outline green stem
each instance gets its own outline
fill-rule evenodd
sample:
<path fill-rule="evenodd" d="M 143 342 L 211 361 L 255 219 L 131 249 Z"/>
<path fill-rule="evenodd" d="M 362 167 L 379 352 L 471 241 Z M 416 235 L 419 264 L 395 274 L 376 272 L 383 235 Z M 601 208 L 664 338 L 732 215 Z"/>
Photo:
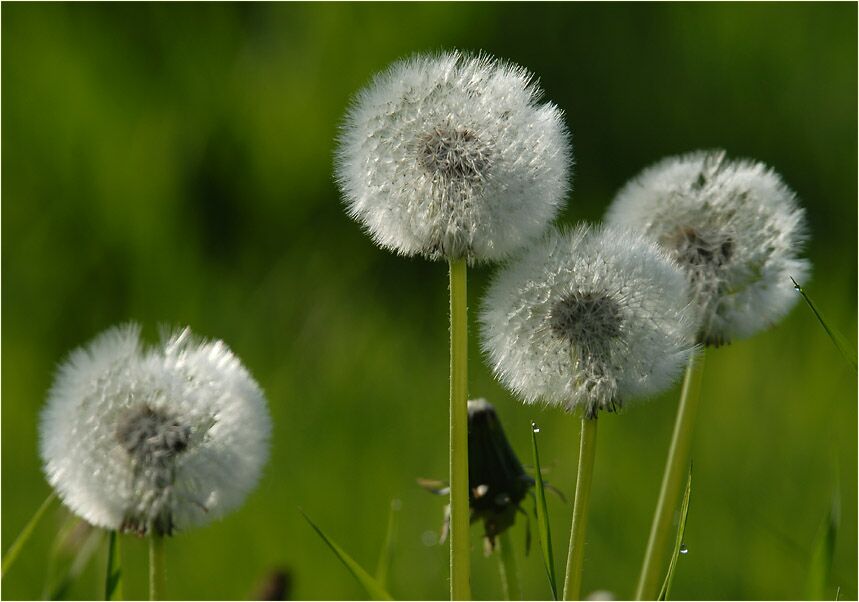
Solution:
<path fill-rule="evenodd" d="M 375 577 L 379 583 L 383 588 L 387 587 L 387 579 L 389 570 L 393 559 L 397 536 L 397 515 L 400 510 L 401 504 L 400 500 L 395 499 L 391 501 L 385 539 L 380 554 Z"/>
<path fill-rule="evenodd" d="M 701 384 L 703 379 L 704 352 L 696 356 L 690 357 L 686 370 L 673 434 L 644 560 L 635 596 L 635 600 L 655 600 L 658 593 L 660 579 L 665 563 L 665 556 L 672 529 L 672 520 L 676 513 L 682 487 L 689 470 L 690 453 L 695 417 L 700 399 Z"/>
<path fill-rule="evenodd" d="M 450 542 L 451 600 L 470 600 L 470 558 L 468 478 L 467 413 L 467 268 L 465 259 L 450 260 L 450 511 Z"/>
<path fill-rule="evenodd" d="M 105 581 L 105 600 L 123 600 L 121 574 L 121 551 L 119 535 L 114 529 L 109 532 L 108 555 L 107 567 Z"/>
<path fill-rule="evenodd" d="M 570 541 L 567 562 L 563 600 L 581 600 L 582 568 L 584 556 L 584 547 L 596 446 L 597 418 L 584 415 L 582 419 L 578 467 Z"/>
<path fill-rule="evenodd" d="M 149 600 L 164 600 L 166 587 L 165 566 L 164 541 L 164 536 L 153 531 L 150 537 L 149 560 Z"/>
<path fill-rule="evenodd" d="M 506 600 L 522 600 L 522 593 L 520 588 L 518 571 L 508 529 L 497 536 L 497 544 L 500 548 L 499 561 L 499 567 L 502 586 L 502 590 Z"/>
<path fill-rule="evenodd" d="M 52 491 L 44 501 L 13 543 L 5 555 L 2 560 L 2 568 L 0 568 L 0 576 L 5 576 L 8 570 L 15 561 L 23 548 L 32 535 L 36 527 L 47 511 L 56 497 L 56 493 Z"/>

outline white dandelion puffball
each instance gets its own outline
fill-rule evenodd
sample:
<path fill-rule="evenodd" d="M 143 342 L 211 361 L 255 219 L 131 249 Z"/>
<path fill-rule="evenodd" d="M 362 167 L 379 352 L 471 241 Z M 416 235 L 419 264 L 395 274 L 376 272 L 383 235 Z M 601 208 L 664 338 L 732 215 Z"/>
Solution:
<path fill-rule="evenodd" d="M 356 96 L 343 121 L 336 158 L 336 177 L 351 217 L 360 222 L 378 245 L 407 256 L 419 255 L 433 260 L 466 258 L 471 262 L 500 260 L 539 236 L 560 209 L 568 191 L 571 154 L 570 138 L 561 110 L 551 103 L 539 103 L 543 93 L 527 69 L 483 55 L 473 56 L 452 52 L 435 55 L 418 55 L 392 64 Z"/>
<path fill-rule="evenodd" d="M 171 336 L 156 348 L 145 349 L 140 340 L 140 328 L 134 324 L 107 330 L 85 346 L 74 351 L 60 367 L 40 419 L 40 451 L 47 477 L 67 507 L 90 523 L 108 529 L 145 533 L 171 534 L 175 530 L 206 523 L 239 506 L 257 482 L 268 456 L 271 425 L 265 398 L 257 383 L 222 341 L 196 341 L 187 328 Z"/>
<path fill-rule="evenodd" d="M 686 271 L 697 313 L 698 340 L 706 345 L 719 346 L 737 338 L 747 337 L 773 324 L 788 312 L 798 298 L 793 288 L 791 276 L 801 283 L 810 273 L 810 262 L 798 257 L 807 235 L 804 212 L 793 193 L 776 173 L 762 163 L 748 160 L 727 161 L 724 150 L 668 158 L 646 169 L 624 186 L 609 208 L 606 219 L 608 223 L 639 229 L 662 246 Z"/>
<path fill-rule="evenodd" d="M 692 352 L 693 323 L 688 314 L 687 283 L 682 271 L 656 245 L 639 234 L 625 229 L 580 227 L 564 233 L 553 229 L 540 243 L 496 274 L 481 309 L 482 346 L 498 379 L 528 403 L 542 401 L 571 410 L 581 406 L 588 417 L 595 417 L 598 410 L 613 411 L 632 398 L 654 395 L 672 384 Z"/>

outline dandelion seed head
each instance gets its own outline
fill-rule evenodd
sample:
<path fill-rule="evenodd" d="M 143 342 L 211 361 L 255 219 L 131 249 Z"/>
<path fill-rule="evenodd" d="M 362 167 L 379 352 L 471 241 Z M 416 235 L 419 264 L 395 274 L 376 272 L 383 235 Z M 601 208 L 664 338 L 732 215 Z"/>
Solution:
<path fill-rule="evenodd" d="M 552 103 L 539 103 L 543 93 L 530 73 L 521 67 L 483 55 L 473 56 L 450 52 L 437 55 L 417 55 L 393 64 L 358 94 L 345 116 L 336 157 L 336 175 L 350 215 L 357 220 L 380 246 L 408 256 L 419 255 L 433 260 L 465 258 L 472 262 L 501 260 L 540 235 L 556 214 L 567 194 L 571 156 L 570 137 L 560 110 Z"/>
<path fill-rule="evenodd" d="M 568 340 L 575 345 L 597 346 L 609 343 L 621 334 L 621 324 L 622 320 L 620 308 L 615 300 L 608 295 L 589 291 L 574 290 L 557 301 L 551 308 L 549 318 L 551 330 L 556 337 Z"/>
<path fill-rule="evenodd" d="M 537 245 L 498 272 L 489 289 L 480 314 L 482 346 L 498 379 L 528 403 L 542 401 L 571 410 L 581 406 L 587 415 L 594 416 L 598 410 L 613 411 L 631 399 L 657 394 L 673 382 L 695 347 L 691 344 L 693 325 L 686 295 L 688 284 L 678 266 L 656 244 L 627 229 L 582 227 L 566 232 L 552 231 Z"/>
<path fill-rule="evenodd" d="M 168 337 L 156 348 L 145 349 L 140 341 L 140 327 L 131 325 L 110 329 L 70 355 L 60 367 L 42 413 L 40 428 L 40 452 L 48 480 L 71 510 L 97 527 L 140 533 L 170 534 L 175 530 L 204 524 L 239 506 L 256 483 L 267 458 L 271 427 L 265 398 L 254 380 L 223 342 L 196 340 L 187 328 Z"/>
<path fill-rule="evenodd" d="M 773 324 L 789 311 L 797 299 L 789 277 L 804 280 L 810 272 L 810 262 L 798 257 L 808 233 L 804 213 L 794 194 L 774 171 L 761 163 L 747 160 L 728 160 L 723 150 L 668 158 L 648 168 L 625 185 L 608 210 L 606 222 L 641 230 L 670 254 L 685 271 L 691 287 L 690 293 L 696 309 L 697 337 L 702 344 L 716 346 L 751 335 Z"/>

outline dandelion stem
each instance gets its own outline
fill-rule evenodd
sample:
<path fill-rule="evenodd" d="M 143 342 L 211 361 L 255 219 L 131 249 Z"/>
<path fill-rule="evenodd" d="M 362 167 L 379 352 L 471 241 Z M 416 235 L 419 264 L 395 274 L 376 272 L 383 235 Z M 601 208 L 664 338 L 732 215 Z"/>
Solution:
<path fill-rule="evenodd" d="M 465 259 L 450 260 L 450 495 L 450 540 L 451 600 L 470 600 L 470 555 L 469 522 L 468 469 L 467 362 L 467 267 Z"/>
<path fill-rule="evenodd" d="M 105 582 L 105 601 L 120 600 L 123 598 L 121 577 L 121 552 L 119 535 L 116 530 L 109 531 L 108 550 L 108 555 Z"/>
<path fill-rule="evenodd" d="M 508 530 L 503 532 L 497 536 L 497 544 L 500 548 L 499 561 L 499 567 L 503 594 L 505 600 L 522 600 L 522 594 L 519 582 L 519 576 L 511 541 Z"/>
<path fill-rule="evenodd" d="M 703 376 L 704 356 L 703 352 L 697 356 L 690 357 L 686 370 L 673 434 L 644 560 L 635 598 L 637 600 L 655 600 L 657 595 L 668 543 L 672 529 L 672 521 L 680 501 L 680 492 L 689 468 L 691 444 Z"/>
<path fill-rule="evenodd" d="M 149 600 L 165 600 L 165 595 L 166 583 L 165 568 L 164 537 L 156 531 L 153 531 L 150 537 L 149 560 Z"/>
<path fill-rule="evenodd" d="M 596 445 L 597 423 L 597 418 L 584 415 L 582 419 L 578 467 L 570 541 L 567 561 L 563 600 L 581 600 L 582 569 L 584 554 L 584 547 Z"/>
<path fill-rule="evenodd" d="M 56 493 L 52 491 L 37 510 L 33 516 L 18 536 L 2 559 L 2 575 L 4 578 L 8 570 L 15 561 L 23 548 L 32 535 L 36 527 L 56 497 Z"/>

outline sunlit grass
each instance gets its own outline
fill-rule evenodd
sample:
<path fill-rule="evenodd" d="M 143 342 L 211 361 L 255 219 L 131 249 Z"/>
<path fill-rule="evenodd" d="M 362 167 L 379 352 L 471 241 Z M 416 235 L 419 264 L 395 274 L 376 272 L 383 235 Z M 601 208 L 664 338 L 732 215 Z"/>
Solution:
<path fill-rule="evenodd" d="M 656 600 L 669 600 L 675 572 L 677 567 L 677 563 L 681 555 L 689 552 L 684 541 L 685 531 L 688 514 L 692 482 L 692 469 L 690 468 L 681 504 L 678 524 L 674 547 L 671 554 L 668 569 L 662 586 Z"/>
<path fill-rule="evenodd" d="M 558 599 L 558 588 L 555 567 L 554 554 L 552 544 L 551 529 L 546 502 L 545 489 L 542 474 L 539 451 L 537 443 L 537 434 L 541 431 L 536 423 L 532 421 L 531 428 L 532 455 L 534 464 L 535 482 L 534 492 L 535 500 L 537 529 L 543 562 L 553 601 Z"/>
<path fill-rule="evenodd" d="M 372 576 L 362 567 L 340 546 L 330 538 L 302 511 L 302 514 L 313 529 L 360 584 L 370 598 L 374 600 L 394 600 L 380 581 Z"/>

